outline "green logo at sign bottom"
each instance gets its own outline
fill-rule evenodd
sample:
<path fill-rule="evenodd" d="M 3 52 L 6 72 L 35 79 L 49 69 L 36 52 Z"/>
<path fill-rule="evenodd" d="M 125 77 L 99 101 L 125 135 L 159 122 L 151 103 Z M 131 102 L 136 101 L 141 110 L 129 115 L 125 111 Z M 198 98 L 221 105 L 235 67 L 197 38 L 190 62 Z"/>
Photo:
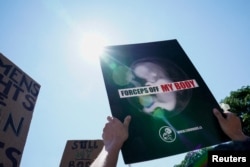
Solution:
<path fill-rule="evenodd" d="M 171 127 L 167 126 L 162 126 L 159 130 L 159 135 L 161 139 L 165 142 L 170 142 L 168 143 L 173 142 L 174 142 L 176 138 L 176 134 L 175 132 Z"/>

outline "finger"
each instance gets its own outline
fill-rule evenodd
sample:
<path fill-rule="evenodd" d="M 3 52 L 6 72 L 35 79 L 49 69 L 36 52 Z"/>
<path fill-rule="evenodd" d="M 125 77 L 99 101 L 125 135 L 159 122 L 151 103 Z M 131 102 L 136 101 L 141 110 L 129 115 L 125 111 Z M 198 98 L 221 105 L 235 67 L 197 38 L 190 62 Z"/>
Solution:
<path fill-rule="evenodd" d="M 126 127 L 130 127 L 129 126 L 131 120 L 131 116 L 129 115 L 130 116 L 126 116 L 123 123 Z"/>
<path fill-rule="evenodd" d="M 110 123 L 113 119 L 111 116 L 108 116 L 107 119 Z"/>
<path fill-rule="evenodd" d="M 110 123 L 106 123 L 103 129 L 103 132 L 106 130 L 109 124 Z"/>
<path fill-rule="evenodd" d="M 219 121 L 220 122 L 225 120 L 225 119 L 222 115 L 218 109 L 213 109 L 213 112 L 216 117 Z"/>

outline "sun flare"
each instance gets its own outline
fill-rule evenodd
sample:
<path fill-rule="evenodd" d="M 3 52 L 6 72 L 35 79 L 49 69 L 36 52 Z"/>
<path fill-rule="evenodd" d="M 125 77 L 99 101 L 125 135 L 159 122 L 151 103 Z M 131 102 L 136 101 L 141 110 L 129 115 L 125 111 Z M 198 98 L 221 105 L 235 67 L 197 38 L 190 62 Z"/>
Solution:
<path fill-rule="evenodd" d="M 99 57 L 104 51 L 104 49 L 107 44 L 107 37 L 106 39 L 103 35 L 96 33 L 89 33 L 83 36 L 83 38 L 82 48 L 83 54 L 85 59 L 91 63 L 94 63 L 99 61 Z"/>

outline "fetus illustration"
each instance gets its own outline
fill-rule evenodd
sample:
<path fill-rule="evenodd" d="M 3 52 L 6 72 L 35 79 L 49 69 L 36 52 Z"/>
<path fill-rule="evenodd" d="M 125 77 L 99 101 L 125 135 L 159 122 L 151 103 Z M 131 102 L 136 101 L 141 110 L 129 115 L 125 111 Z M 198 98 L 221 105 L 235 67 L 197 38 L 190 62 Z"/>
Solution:
<path fill-rule="evenodd" d="M 173 82 L 164 72 L 164 71 L 161 67 L 156 64 L 149 62 L 142 62 L 135 65 L 133 70 L 135 75 L 136 76 L 140 78 L 145 80 L 145 86 L 155 86 L 159 85 Z M 167 93 L 162 93 L 151 96 L 153 98 L 149 98 L 151 99 L 150 105 L 144 105 L 144 111 L 146 112 L 150 112 L 154 111 L 154 109 L 158 107 L 163 108 L 169 111 L 171 111 L 175 108 L 176 102 L 176 93 L 174 92 L 169 92 Z M 140 98 L 144 98 L 143 96 Z M 149 99 L 147 96 L 146 98 Z"/>
<path fill-rule="evenodd" d="M 181 80 L 181 77 L 185 76 L 183 72 L 177 67 L 171 63 L 163 64 L 169 67 L 164 67 L 159 63 L 152 61 L 148 61 L 144 60 L 146 61 L 139 61 L 133 64 L 131 68 L 135 77 L 136 77 L 142 82 L 143 82 L 142 86 L 158 86 L 163 84 L 172 83 L 179 79 Z M 173 92 L 158 93 L 153 95 L 141 96 L 139 97 L 139 101 L 140 103 L 143 107 L 143 111 L 147 113 L 151 113 L 155 111 L 157 108 L 163 109 L 168 112 L 180 112 L 186 105 L 187 104 L 190 97 L 190 92 L 186 91 L 187 92 L 179 92 L 171 91 Z"/>

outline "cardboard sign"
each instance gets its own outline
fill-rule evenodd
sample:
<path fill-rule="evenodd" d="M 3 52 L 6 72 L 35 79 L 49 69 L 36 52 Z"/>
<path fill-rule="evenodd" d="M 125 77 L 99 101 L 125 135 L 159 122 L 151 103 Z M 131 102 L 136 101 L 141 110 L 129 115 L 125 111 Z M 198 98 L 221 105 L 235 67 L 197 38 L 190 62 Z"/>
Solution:
<path fill-rule="evenodd" d="M 228 141 L 228 137 L 224 135 L 215 117 L 212 112 L 213 108 L 221 108 L 196 69 L 177 41 L 178 40 L 169 40 L 165 41 L 136 44 L 109 46 L 106 48 L 105 52 L 101 58 L 101 64 L 103 75 L 111 110 L 113 116 L 123 121 L 127 115 L 132 115 L 132 120 L 129 129 L 129 137 L 122 147 L 122 152 L 125 163 L 127 164 L 149 160 L 178 154 Z"/>
<path fill-rule="evenodd" d="M 18 167 L 20 163 L 23 151 L 28 133 L 31 120 L 34 109 L 39 92 L 41 86 L 36 82 L 9 60 L 0 53 L 0 167 Z"/>
<path fill-rule="evenodd" d="M 60 167 L 89 167 L 90 165 L 98 155 L 103 147 L 103 141 L 101 140 L 68 140 L 63 154 L 61 162 Z"/>

